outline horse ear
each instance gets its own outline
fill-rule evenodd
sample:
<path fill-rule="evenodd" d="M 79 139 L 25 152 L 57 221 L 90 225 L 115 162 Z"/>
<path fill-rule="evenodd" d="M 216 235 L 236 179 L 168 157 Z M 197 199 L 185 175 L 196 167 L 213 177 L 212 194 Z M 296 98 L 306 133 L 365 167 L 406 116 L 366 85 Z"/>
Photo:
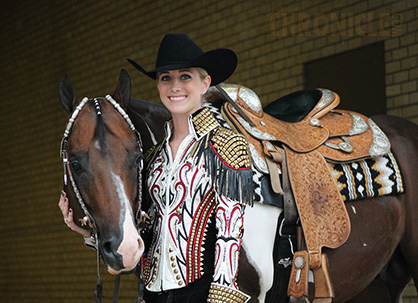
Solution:
<path fill-rule="evenodd" d="M 123 69 L 121 69 L 121 73 L 120 73 L 118 85 L 113 93 L 113 98 L 126 110 L 128 106 L 131 98 L 131 80 L 129 74 Z"/>
<path fill-rule="evenodd" d="M 72 84 L 69 80 L 67 75 L 64 75 L 61 79 L 59 83 L 59 96 L 61 103 L 67 112 L 70 114 L 72 113 L 75 103 L 76 103 L 75 90 Z"/>

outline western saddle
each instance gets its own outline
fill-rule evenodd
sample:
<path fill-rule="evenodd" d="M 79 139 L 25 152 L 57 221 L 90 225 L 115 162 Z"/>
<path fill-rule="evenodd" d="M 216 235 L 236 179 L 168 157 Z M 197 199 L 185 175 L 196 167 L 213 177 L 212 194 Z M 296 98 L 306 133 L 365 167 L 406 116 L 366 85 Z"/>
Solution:
<path fill-rule="evenodd" d="M 222 115 L 231 127 L 244 135 L 247 139 L 255 168 L 265 174 L 269 174 L 273 191 L 283 195 L 284 205 L 284 215 L 286 222 L 296 222 L 299 218 L 303 232 L 303 243 L 294 254 L 288 292 L 292 302 L 308 302 L 308 282 L 309 270 L 313 272 L 315 290 L 314 303 L 332 302 L 334 291 L 329 274 L 326 254 L 322 251 L 322 247 L 337 248 L 347 241 L 351 230 L 349 217 L 335 180 L 328 167 L 327 161 L 344 163 L 387 154 L 390 149 L 389 140 L 374 122 L 361 114 L 342 110 L 335 110 L 340 101 L 339 95 L 327 89 L 306 90 L 294 93 L 278 99 L 263 109 L 260 100 L 253 91 L 243 86 L 232 84 L 222 84 L 209 90 L 209 99 L 228 101 L 223 103 Z"/>

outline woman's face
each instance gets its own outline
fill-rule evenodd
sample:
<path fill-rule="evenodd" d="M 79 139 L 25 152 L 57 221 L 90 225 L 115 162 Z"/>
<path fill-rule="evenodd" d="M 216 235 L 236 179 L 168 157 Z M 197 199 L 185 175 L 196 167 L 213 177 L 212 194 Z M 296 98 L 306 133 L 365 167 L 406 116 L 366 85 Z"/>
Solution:
<path fill-rule="evenodd" d="M 184 115 L 188 116 L 200 108 L 202 103 L 202 97 L 209 88 L 211 80 L 210 76 L 206 76 L 203 80 L 196 68 L 187 68 L 187 69 L 167 71 L 159 74 L 157 80 L 157 86 L 159 93 L 162 102 L 172 114 L 173 116 L 178 115 Z"/>

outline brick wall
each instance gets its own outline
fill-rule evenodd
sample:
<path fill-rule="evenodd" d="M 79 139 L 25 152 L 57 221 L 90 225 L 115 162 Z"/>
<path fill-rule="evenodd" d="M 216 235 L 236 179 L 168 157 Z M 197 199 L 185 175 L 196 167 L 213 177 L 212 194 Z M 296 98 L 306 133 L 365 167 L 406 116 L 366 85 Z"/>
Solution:
<path fill-rule="evenodd" d="M 91 302 L 95 283 L 95 254 L 82 246 L 80 238 L 65 227 L 57 206 L 62 174 L 59 153 L 59 144 L 67 118 L 57 98 L 57 84 L 62 74 L 67 73 L 75 86 L 79 97 L 104 95 L 114 90 L 120 68 L 125 68 L 132 76 L 134 88 L 132 96 L 154 101 L 159 100 L 153 82 L 134 70 L 124 59 L 131 57 L 148 69 L 153 67 L 157 48 L 161 38 L 167 32 L 186 32 L 204 49 L 227 47 L 234 49 L 239 56 L 240 64 L 230 82 L 240 83 L 254 89 L 265 104 L 287 93 L 303 88 L 303 63 L 353 49 L 381 40 L 385 41 L 387 109 L 389 113 L 418 122 L 417 68 L 418 44 L 418 3 L 414 1 L 380 0 L 358 1 L 188 1 L 80 1 L 21 1 L 1 2 L 0 60 L 1 74 L 0 147 L 0 233 L 0 302 Z M 136 282 L 133 277 L 123 276 L 120 302 L 134 302 Z M 103 272 L 106 295 L 111 298 L 112 277 Z M 417 294 L 409 288 L 407 301 L 412 303 Z"/>

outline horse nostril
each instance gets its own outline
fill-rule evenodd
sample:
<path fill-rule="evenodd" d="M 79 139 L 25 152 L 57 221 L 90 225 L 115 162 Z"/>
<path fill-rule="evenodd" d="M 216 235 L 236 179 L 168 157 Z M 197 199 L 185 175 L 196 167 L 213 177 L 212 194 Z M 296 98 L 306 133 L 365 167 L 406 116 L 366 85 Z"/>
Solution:
<path fill-rule="evenodd" d="M 109 254 L 113 253 L 112 252 L 112 245 L 110 241 L 106 242 L 105 242 L 103 246 L 104 251 Z"/>
<path fill-rule="evenodd" d="M 102 244 L 102 253 L 105 257 L 114 259 L 118 255 L 117 250 L 119 246 L 119 242 L 113 240 L 115 239 L 111 238 L 106 241 L 105 240 Z"/>
<path fill-rule="evenodd" d="M 102 242 L 101 249 L 101 253 L 104 261 L 106 265 L 107 263 L 108 268 L 110 268 L 117 271 L 123 269 L 124 267 L 123 260 L 122 256 L 118 253 L 119 244 L 121 244 L 117 241 L 113 241 L 115 240 L 112 236 L 111 238 L 106 240 Z"/>

